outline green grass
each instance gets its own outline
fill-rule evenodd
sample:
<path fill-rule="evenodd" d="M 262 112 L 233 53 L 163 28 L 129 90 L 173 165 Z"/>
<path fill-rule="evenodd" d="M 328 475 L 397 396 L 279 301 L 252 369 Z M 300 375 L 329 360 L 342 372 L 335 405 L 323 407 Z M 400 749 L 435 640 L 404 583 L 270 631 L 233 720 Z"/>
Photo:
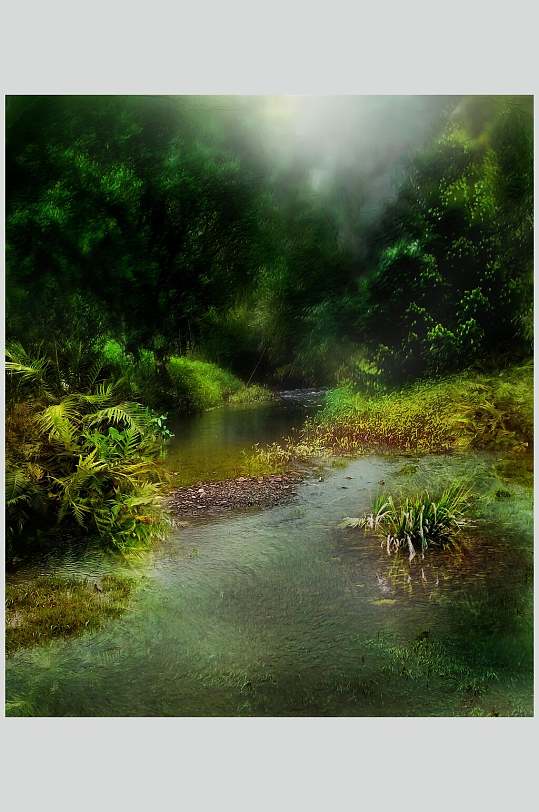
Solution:
<path fill-rule="evenodd" d="M 188 410 L 199 411 L 222 404 L 241 388 L 242 384 L 234 375 L 213 364 L 185 357 L 173 356 L 167 364 L 167 369 L 172 385 L 171 394 L 177 402 L 183 404 Z"/>
<path fill-rule="evenodd" d="M 522 450 L 531 447 L 533 435 L 533 365 L 528 363 L 503 370 L 498 374 L 464 373 L 442 380 L 426 381 L 380 395 L 367 395 L 345 387 L 332 390 L 327 395 L 325 406 L 318 418 L 307 427 L 307 435 L 334 453 L 344 454 L 375 447 L 390 449 L 430 452 L 470 448 L 488 448 Z"/>
<path fill-rule="evenodd" d="M 378 532 L 382 536 L 388 552 L 395 552 L 406 546 L 411 561 L 418 552 L 424 553 L 431 546 L 443 546 L 454 536 L 471 523 L 466 515 L 470 506 L 471 492 L 464 484 L 457 481 L 447 487 L 439 496 L 431 497 L 427 491 L 411 496 L 404 497 L 397 503 L 391 495 L 383 494 L 376 499 L 371 512 L 360 518 L 347 518 L 343 520 L 343 526 L 361 528 Z"/>
<path fill-rule="evenodd" d="M 212 363 L 192 357 L 182 356 L 172 356 L 160 371 L 158 367 L 155 354 L 149 350 L 142 350 L 136 359 L 126 353 L 118 342 L 110 340 L 103 346 L 103 355 L 107 363 L 111 364 L 117 374 L 122 376 L 129 397 L 138 398 L 154 407 L 163 407 L 191 412 L 201 411 L 221 405 L 228 402 L 242 404 L 268 401 L 271 397 L 271 392 L 264 387 L 257 385 L 248 386 L 230 372 Z"/>
<path fill-rule="evenodd" d="M 172 393 L 179 404 L 183 403 L 187 410 L 196 411 L 201 411 L 229 402 L 240 404 L 267 401 L 271 397 L 269 390 L 257 385 L 247 386 L 238 378 L 226 370 L 212 363 L 185 357 L 173 356 L 168 363 L 167 369 L 172 385 Z"/>
<path fill-rule="evenodd" d="M 70 578 L 66 579 L 53 576 L 42 576 L 29 583 L 6 583 L 6 651 L 9 656 L 19 649 L 56 639 L 69 637 L 99 628 L 106 620 L 118 616 L 127 609 L 136 583 L 135 579 L 110 575 L 106 575 L 97 582 Z"/>

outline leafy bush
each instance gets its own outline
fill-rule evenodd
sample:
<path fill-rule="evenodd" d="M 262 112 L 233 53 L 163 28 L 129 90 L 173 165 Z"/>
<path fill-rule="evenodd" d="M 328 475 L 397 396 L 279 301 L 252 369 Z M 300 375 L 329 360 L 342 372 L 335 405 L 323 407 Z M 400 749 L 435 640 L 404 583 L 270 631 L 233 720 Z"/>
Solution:
<path fill-rule="evenodd" d="M 423 555 L 429 546 L 443 546 L 452 536 L 471 523 L 465 515 L 470 502 L 471 492 L 464 484 L 455 481 L 436 498 L 431 497 L 427 491 L 404 499 L 396 503 L 391 495 L 382 494 L 376 499 L 371 512 L 360 518 L 345 518 L 341 526 L 362 528 L 366 530 L 373 530 L 385 535 L 381 545 L 386 545 L 388 554 L 399 550 L 402 546 L 408 549 L 410 561 L 414 558 L 418 548 Z"/>
<path fill-rule="evenodd" d="M 8 351 L 7 371 L 10 388 L 6 425 L 7 464 L 6 469 L 6 501 L 8 533 L 11 545 L 19 544 L 23 533 L 35 526 L 55 524 L 71 531 L 97 536 L 106 543 L 123 550 L 147 544 L 164 534 L 168 523 L 163 504 L 158 463 L 164 439 L 169 435 L 164 418 L 134 402 L 118 400 L 114 383 L 93 381 L 90 373 L 86 391 L 71 391 L 62 377 L 58 379 L 52 363 L 44 357 L 30 358 L 20 346 L 12 346 Z"/>

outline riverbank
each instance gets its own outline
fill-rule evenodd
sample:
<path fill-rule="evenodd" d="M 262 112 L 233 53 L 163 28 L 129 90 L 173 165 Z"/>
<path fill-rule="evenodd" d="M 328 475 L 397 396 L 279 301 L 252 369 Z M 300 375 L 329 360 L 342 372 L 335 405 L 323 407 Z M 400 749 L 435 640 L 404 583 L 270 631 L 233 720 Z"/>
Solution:
<path fill-rule="evenodd" d="M 338 454 L 349 454 L 375 449 L 429 453 L 471 449 L 493 449 L 525 451 L 533 446 L 533 364 L 529 362 L 488 373 L 470 371 L 442 379 L 424 381 L 398 389 L 374 395 L 364 394 L 346 386 L 328 391 L 323 410 L 306 427 L 301 436 L 305 444 L 312 444 Z"/>

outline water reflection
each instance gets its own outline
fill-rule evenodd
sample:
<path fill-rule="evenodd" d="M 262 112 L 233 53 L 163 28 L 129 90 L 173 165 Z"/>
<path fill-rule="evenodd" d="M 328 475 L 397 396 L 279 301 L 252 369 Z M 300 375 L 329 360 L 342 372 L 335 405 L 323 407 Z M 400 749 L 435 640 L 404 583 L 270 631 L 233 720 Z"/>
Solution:
<path fill-rule="evenodd" d="M 274 402 L 248 407 L 222 407 L 191 416 L 180 415 L 170 417 L 170 427 L 175 435 L 169 446 L 167 457 L 167 468 L 178 473 L 181 481 L 187 483 L 197 481 L 222 479 L 237 475 L 240 470 L 242 454 L 250 452 L 256 443 L 267 444 L 278 441 L 303 424 L 307 416 L 322 406 L 323 390 L 292 390 L 277 394 Z"/>

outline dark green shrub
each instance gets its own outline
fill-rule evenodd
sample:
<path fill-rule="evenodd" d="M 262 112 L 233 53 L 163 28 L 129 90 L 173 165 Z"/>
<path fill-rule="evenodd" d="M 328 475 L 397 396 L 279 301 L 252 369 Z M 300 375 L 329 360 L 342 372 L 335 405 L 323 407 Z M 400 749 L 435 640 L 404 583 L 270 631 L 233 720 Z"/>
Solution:
<path fill-rule="evenodd" d="M 164 439 L 169 434 L 163 418 L 137 403 L 119 400 L 112 382 L 90 383 L 84 392 L 70 391 L 61 379 L 59 384 L 51 364 L 45 357 L 30 359 L 19 345 L 8 349 L 7 369 L 11 392 L 6 421 L 6 507 L 9 544 L 15 548 L 37 524 L 63 526 L 70 531 L 100 537 L 105 543 L 123 550 L 147 544 L 163 535 L 168 525 L 160 481 L 159 460 Z"/>

